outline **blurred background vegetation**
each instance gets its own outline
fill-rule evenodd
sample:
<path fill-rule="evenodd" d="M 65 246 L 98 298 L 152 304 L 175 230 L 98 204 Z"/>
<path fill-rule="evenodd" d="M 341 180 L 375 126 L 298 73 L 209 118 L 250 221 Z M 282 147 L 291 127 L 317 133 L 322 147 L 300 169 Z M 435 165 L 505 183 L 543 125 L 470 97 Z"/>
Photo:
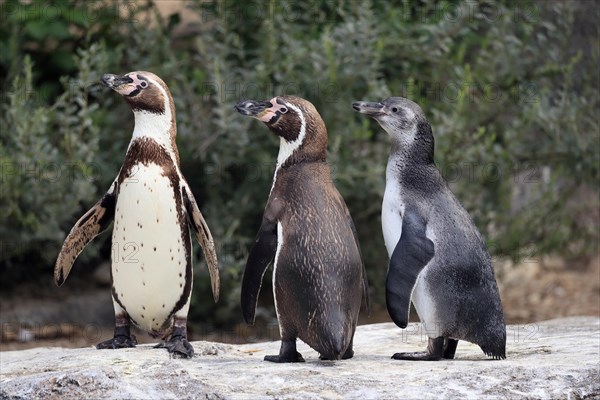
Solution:
<path fill-rule="evenodd" d="M 329 130 L 329 159 L 336 182 L 355 220 L 371 285 L 372 301 L 382 306 L 387 257 L 381 235 L 380 214 L 389 144 L 386 134 L 373 122 L 354 113 L 349 105 L 355 100 L 380 100 L 391 95 L 411 98 L 422 106 L 432 125 L 436 141 L 436 163 L 481 230 L 494 257 L 516 260 L 550 254 L 573 260 L 587 259 L 598 254 L 599 126 L 599 8 L 593 1 L 357 1 L 351 0 L 154 2 L 7 0 L 0 3 L 0 83 L 2 92 L 0 122 L 0 283 L 3 294 L 23 283 L 51 287 L 53 263 L 64 238 L 74 223 L 106 191 L 122 163 L 134 124 L 131 112 L 123 100 L 97 83 L 102 74 L 149 70 L 164 78 L 176 101 L 179 147 L 183 169 L 215 238 L 221 263 L 221 301 L 215 306 L 211 301 L 208 276 L 198 245 L 191 321 L 209 321 L 217 327 L 240 323 L 239 288 L 246 257 L 259 225 L 270 187 L 279 142 L 263 125 L 237 114 L 232 105 L 245 98 L 267 99 L 280 94 L 295 94 L 314 102 Z M 110 234 L 103 234 L 81 254 L 70 277 L 90 277 L 95 267 L 110 257 Z M 269 298 L 270 279 L 264 279 L 262 316 L 273 319 Z"/>

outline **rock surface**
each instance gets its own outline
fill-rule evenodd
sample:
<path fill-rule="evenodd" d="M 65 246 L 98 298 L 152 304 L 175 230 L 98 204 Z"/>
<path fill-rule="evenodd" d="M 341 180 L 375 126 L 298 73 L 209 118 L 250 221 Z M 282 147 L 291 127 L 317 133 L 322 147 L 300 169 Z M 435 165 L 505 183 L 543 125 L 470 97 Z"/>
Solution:
<path fill-rule="evenodd" d="M 184 398 L 228 399 L 285 399 L 314 398 L 340 399 L 451 398 L 561 398 L 570 399 L 600 397 L 600 319 L 593 317 L 575 317 L 517 326 L 508 326 L 507 360 L 490 361 L 477 346 L 464 342 L 459 343 L 456 359 L 436 362 L 412 362 L 390 360 L 393 352 L 422 350 L 426 344 L 426 338 L 419 324 L 412 324 L 404 331 L 390 323 L 359 326 L 355 338 L 355 354 L 354 359 L 336 362 L 318 361 L 318 354 L 299 341 L 298 349 L 308 362 L 299 364 L 274 364 L 262 361 L 265 354 L 278 354 L 279 342 L 233 345 L 205 342 L 193 342 L 197 356 L 190 360 L 170 358 L 165 350 L 142 344 L 134 349 L 113 350 L 45 348 L 0 353 L 0 399 L 64 398 L 113 398 L 118 399 L 145 398 L 175 399 Z"/>

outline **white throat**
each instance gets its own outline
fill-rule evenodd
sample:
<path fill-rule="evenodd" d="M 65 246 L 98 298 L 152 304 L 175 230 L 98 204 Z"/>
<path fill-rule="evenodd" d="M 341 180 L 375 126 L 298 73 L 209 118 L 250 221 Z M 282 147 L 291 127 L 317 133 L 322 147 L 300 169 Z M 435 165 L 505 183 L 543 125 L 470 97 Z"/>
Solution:
<path fill-rule="evenodd" d="M 272 191 L 276 181 L 278 172 L 281 167 L 301 145 L 306 135 L 306 120 L 301 109 L 295 105 L 288 103 L 284 103 L 288 108 L 296 112 L 300 119 L 301 123 L 300 131 L 297 138 L 293 141 L 288 141 L 281 137 L 280 140 L 280 144 L 276 168 L 274 175 L 273 182 L 271 189 Z"/>
<path fill-rule="evenodd" d="M 172 119 L 171 109 L 168 95 L 160 85 L 154 81 L 150 80 L 162 93 L 164 101 L 163 105 L 165 112 L 164 114 L 157 114 L 146 111 L 134 111 L 135 124 L 131 142 L 138 138 L 149 138 L 154 140 L 165 149 L 176 164 L 176 159 L 175 152 L 172 145 L 171 135 Z"/>

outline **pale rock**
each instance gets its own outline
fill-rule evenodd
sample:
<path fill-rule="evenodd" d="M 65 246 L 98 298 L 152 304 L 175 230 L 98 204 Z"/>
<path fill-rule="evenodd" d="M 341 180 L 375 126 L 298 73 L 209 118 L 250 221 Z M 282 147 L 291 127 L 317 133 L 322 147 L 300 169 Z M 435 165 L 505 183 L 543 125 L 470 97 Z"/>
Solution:
<path fill-rule="evenodd" d="M 123 399 L 177 399 L 186 398 L 227 399 L 420 399 L 454 398 L 467 399 L 504 399 L 508 398 L 561 399 L 597 398 L 600 394 L 600 319 L 595 317 L 574 317 L 524 325 L 508 325 L 507 360 L 489 360 L 476 345 L 459 342 L 456 359 L 436 362 L 414 362 L 390 360 L 393 352 L 422 350 L 426 344 L 426 338 L 419 324 L 412 324 L 404 331 L 389 323 L 358 326 L 355 338 L 355 355 L 353 359 L 335 362 L 318 360 L 318 354 L 299 341 L 298 349 L 308 362 L 295 364 L 275 364 L 262 361 L 264 355 L 278 353 L 280 342 L 231 345 L 208 342 L 193 342 L 197 356 L 190 360 L 170 358 L 165 349 L 155 349 L 150 345 L 141 345 L 134 349 L 113 350 L 45 348 L 0 353 L 0 399 L 65 399 L 100 398 Z"/>

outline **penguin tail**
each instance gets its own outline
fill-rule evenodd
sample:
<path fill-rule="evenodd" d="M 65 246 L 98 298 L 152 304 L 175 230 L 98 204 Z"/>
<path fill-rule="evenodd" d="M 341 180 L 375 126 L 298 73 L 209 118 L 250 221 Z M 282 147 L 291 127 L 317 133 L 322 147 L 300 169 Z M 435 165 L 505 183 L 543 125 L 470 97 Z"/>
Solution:
<path fill-rule="evenodd" d="M 480 347 L 487 356 L 497 360 L 506 359 L 506 348 L 505 339 L 503 340 L 493 341 L 480 345 Z"/>
<path fill-rule="evenodd" d="M 338 318 L 333 318 L 333 321 L 329 321 L 322 329 L 321 340 L 318 351 L 320 354 L 322 359 L 333 360 L 341 360 L 352 341 L 353 334 L 353 330 L 350 323 L 342 318 L 342 315 L 337 315 Z"/>
<path fill-rule="evenodd" d="M 320 354 L 322 359 L 331 360 L 341 360 L 342 356 L 344 353 L 345 349 L 342 342 L 341 338 L 336 338 L 340 340 L 337 341 L 335 337 L 331 342 L 329 346 L 325 346 L 325 348 Z"/>

